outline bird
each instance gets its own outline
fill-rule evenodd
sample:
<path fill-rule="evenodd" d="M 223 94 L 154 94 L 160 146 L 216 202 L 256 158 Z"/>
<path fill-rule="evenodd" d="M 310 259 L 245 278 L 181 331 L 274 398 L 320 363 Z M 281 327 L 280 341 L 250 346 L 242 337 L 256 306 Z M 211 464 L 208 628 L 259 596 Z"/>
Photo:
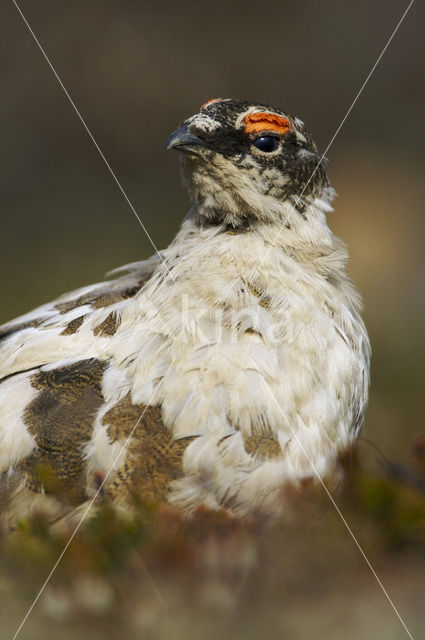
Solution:
<path fill-rule="evenodd" d="M 42 513 L 51 523 L 79 512 L 95 497 L 124 511 L 137 504 L 168 504 L 188 515 L 201 508 L 223 511 L 241 518 L 285 512 L 285 488 L 303 489 L 304 484 L 326 482 L 335 487 L 341 482 L 340 457 L 355 445 L 363 424 L 368 398 L 371 343 L 361 316 L 362 299 L 347 274 L 348 247 L 331 232 L 327 220 L 335 193 L 328 180 L 325 162 L 302 120 L 281 109 L 244 99 L 212 98 L 168 137 L 165 148 L 180 151 L 181 179 L 190 196 L 190 208 L 170 246 L 146 260 L 126 265 L 106 275 L 109 279 L 66 294 L 0 327 L 0 508 L 3 528 L 13 529 L 21 519 Z"/>

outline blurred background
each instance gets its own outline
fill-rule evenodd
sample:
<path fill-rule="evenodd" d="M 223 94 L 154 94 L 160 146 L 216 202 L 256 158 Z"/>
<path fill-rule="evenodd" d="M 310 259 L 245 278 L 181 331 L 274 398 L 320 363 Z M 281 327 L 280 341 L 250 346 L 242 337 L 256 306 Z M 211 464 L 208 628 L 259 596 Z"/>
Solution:
<path fill-rule="evenodd" d="M 131 0 L 72 0 L 20 0 L 19 5 L 158 248 L 165 247 L 176 232 L 189 204 L 179 183 L 177 154 L 163 152 L 163 142 L 181 121 L 211 97 L 242 97 L 275 105 L 299 116 L 308 125 L 320 150 L 325 149 L 408 4 L 399 0 L 302 2 L 229 0 L 148 3 Z M 365 300 L 365 316 L 373 347 L 371 399 L 363 437 L 391 459 L 408 460 L 413 439 L 423 433 L 424 343 L 424 194 L 422 175 L 424 86 L 423 8 L 414 3 L 327 155 L 331 181 L 338 194 L 328 224 L 350 246 L 350 272 Z M 102 279 L 108 269 L 152 255 L 154 251 L 11 1 L 5 1 L 0 8 L 2 100 L 0 104 L 1 274 L 0 322 L 4 322 L 70 289 Z M 385 602 L 381 601 L 374 622 L 392 619 L 382 638 L 402 638 L 404 633 Z M 323 637 L 302 627 L 292 627 L 290 638 Z M 374 635 L 346 631 L 345 637 L 382 637 Z M 361 577 L 379 599 L 369 575 Z M 332 602 L 334 607 L 344 606 L 340 593 Z M 343 637 L 335 629 L 324 637 Z"/>

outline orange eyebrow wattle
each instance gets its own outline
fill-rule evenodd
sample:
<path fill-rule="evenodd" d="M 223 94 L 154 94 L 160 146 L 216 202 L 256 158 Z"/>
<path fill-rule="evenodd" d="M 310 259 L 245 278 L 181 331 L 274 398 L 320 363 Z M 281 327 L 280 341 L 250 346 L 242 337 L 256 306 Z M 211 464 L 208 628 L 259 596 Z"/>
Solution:
<path fill-rule="evenodd" d="M 210 104 L 217 102 L 223 101 L 223 98 L 213 98 L 211 99 L 210 99 L 206 102 L 201 105 L 200 110 L 204 109 L 204 108 Z"/>
<path fill-rule="evenodd" d="M 243 121 L 245 125 L 244 129 L 245 133 L 267 130 L 275 131 L 282 134 L 287 132 L 290 128 L 290 122 L 284 117 L 271 113 L 263 112 L 261 113 L 248 113 L 245 117 Z"/>

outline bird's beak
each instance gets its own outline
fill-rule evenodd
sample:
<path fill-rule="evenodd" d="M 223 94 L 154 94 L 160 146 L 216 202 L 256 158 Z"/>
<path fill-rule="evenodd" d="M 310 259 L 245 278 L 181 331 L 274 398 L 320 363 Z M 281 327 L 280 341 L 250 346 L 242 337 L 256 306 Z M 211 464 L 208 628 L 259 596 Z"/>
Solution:
<path fill-rule="evenodd" d="M 171 134 L 164 145 L 165 150 L 172 149 L 177 149 L 177 150 L 189 153 L 196 153 L 196 148 L 206 146 L 203 140 L 190 133 L 188 126 L 184 125 Z"/>

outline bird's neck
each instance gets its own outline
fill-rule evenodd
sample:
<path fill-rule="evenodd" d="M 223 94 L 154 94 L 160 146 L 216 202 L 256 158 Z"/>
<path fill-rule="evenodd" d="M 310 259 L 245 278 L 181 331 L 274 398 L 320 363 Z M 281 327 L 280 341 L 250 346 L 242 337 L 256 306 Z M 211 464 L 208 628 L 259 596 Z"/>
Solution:
<path fill-rule="evenodd" d="M 194 243 L 205 242 L 210 238 L 227 233 L 236 234 L 241 233 L 254 235 L 264 241 L 265 246 L 275 247 L 303 261 L 320 256 L 332 255 L 337 251 L 344 251 L 344 245 L 331 231 L 327 224 L 326 215 L 331 209 L 330 205 L 324 200 L 317 199 L 305 207 L 302 214 L 289 203 L 282 203 L 280 215 L 266 221 L 247 216 L 245 221 L 232 224 L 232 219 L 224 213 L 216 218 L 221 221 L 217 223 L 211 222 L 210 210 L 206 216 L 201 205 L 194 205 L 189 211 L 183 222 L 182 226 L 171 246 L 177 246 L 184 242 Z"/>

